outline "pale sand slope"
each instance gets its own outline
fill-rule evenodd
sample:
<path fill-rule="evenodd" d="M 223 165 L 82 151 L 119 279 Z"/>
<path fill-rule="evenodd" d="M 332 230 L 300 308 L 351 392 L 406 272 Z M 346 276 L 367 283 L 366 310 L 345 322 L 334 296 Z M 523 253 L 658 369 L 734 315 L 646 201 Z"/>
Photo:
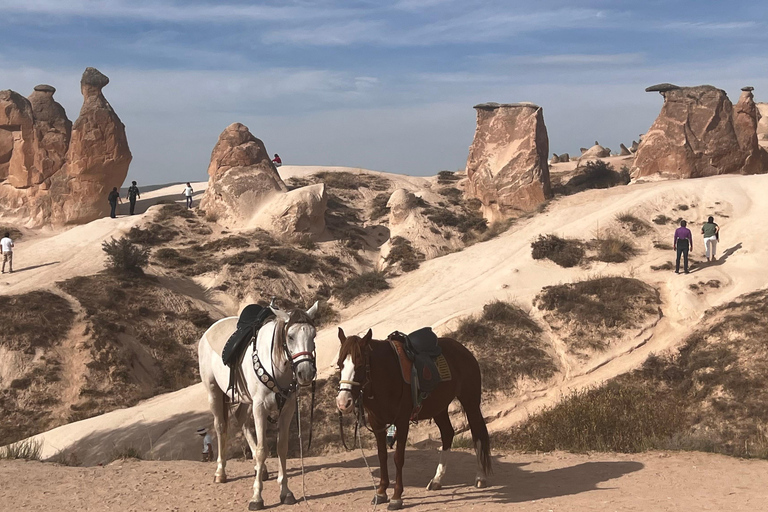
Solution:
<path fill-rule="evenodd" d="M 102 242 L 125 235 L 132 227 L 146 220 L 142 213 L 161 200 L 173 200 L 183 203 L 182 185 L 174 185 L 143 194 L 137 204 L 136 215 L 132 216 L 128 215 L 128 200 L 123 200 L 123 205 L 118 205 L 118 216 L 115 220 L 107 217 L 82 225 L 54 230 L 50 228 L 37 233 L 25 231 L 25 237 L 18 241 L 14 250 L 15 274 L 5 274 L 0 277 L 0 294 L 17 294 L 39 289 L 51 288 L 57 281 L 62 281 L 78 276 L 95 274 L 104 269 L 105 254 L 102 249 Z M 207 186 L 207 182 L 192 183 L 195 194 L 196 201 Z M 152 215 L 156 208 L 145 214 Z"/>
<path fill-rule="evenodd" d="M 582 511 L 649 511 L 700 512 L 767 511 L 764 483 L 768 477 L 768 462 L 744 460 L 709 454 L 653 452 L 638 454 L 603 454 L 577 455 L 558 452 L 545 454 L 516 454 L 494 458 L 494 473 L 485 489 L 471 487 L 474 475 L 474 455 L 464 451 L 451 452 L 443 489 L 439 491 L 424 490 L 437 464 L 437 452 L 408 451 L 404 468 L 404 505 L 409 511 L 461 510 L 553 512 Z M 253 467 L 251 463 L 231 460 L 227 467 L 230 483 L 213 484 L 215 464 L 184 461 L 158 462 L 118 461 L 105 467 L 74 468 L 36 462 L 0 461 L 0 501 L 8 511 L 58 510 L 142 512 L 177 510 L 192 512 L 245 511 L 252 495 Z M 302 503 L 292 506 L 279 506 L 277 483 L 273 478 L 265 483 L 263 494 L 266 507 L 275 510 L 301 510 L 346 512 L 371 510 L 372 486 L 360 452 L 305 459 L 307 507 Z M 303 497 L 299 459 L 288 460 L 289 486 L 299 500 Z M 276 468 L 276 460 L 267 461 L 268 468 Z M 395 469 L 390 457 L 390 476 Z M 387 510 L 385 505 L 375 509 Z"/>

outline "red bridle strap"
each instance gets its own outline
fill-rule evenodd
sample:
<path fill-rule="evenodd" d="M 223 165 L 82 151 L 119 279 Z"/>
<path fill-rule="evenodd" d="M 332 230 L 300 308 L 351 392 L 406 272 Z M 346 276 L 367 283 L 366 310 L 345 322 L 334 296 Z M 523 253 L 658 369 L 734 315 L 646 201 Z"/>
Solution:
<path fill-rule="evenodd" d="M 294 361 L 298 358 L 303 356 L 307 356 L 311 358 L 313 356 L 312 352 L 306 351 L 302 352 L 300 352 L 293 355 L 292 354 L 292 358 Z"/>

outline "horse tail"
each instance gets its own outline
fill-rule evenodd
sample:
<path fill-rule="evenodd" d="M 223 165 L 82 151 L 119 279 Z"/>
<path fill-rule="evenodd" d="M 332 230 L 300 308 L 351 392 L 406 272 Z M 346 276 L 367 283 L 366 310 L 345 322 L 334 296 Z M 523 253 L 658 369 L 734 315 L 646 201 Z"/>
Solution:
<path fill-rule="evenodd" d="M 479 463 L 484 473 L 487 475 L 492 473 L 491 457 L 490 450 L 490 440 L 488 432 L 479 404 L 465 409 Z M 480 446 L 476 446 L 479 440 Z"/>

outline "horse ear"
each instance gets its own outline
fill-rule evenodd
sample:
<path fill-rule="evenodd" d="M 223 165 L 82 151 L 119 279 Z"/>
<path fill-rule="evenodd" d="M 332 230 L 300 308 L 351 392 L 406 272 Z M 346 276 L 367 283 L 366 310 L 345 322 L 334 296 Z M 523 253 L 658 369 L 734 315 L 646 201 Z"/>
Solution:
<path fill-rule="evenodd" d="M 306 312 L 310 319 L 314 319 L 317 314 L 319 310 L 319 301 L 316 301 L 313 305 L 313 306 L 309 308 Z"/>
<path fill-rule="evenodd" d="M 362 339 L 363 344 L 366 344 L 370 342 L 372 338 L 372 329 L 369 329 L 368 331 Z"/>
<path fill-rule="evenodd" d="M 285 311 L 278 309 L 276 309 L 270 306 L 270 309 L 272 312 L 277 318 L 285 323 L 289 321 L 290 317 Z"/>
<path fill-rule="evenodd" d="M 346 341 L 346 337 L 344 332 L 342 328 L 340 327 L 338 327 L 338 335 L 339 339 L 342 344 Z"/>

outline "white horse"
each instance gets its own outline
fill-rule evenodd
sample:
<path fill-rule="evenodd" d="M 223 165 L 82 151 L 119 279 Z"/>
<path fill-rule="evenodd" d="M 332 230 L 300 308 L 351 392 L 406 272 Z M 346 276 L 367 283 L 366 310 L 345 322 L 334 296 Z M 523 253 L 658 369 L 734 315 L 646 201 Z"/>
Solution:
<path fill-rule="evenodd" d="M 262 488 L 266 473 L 265 460 L 267 456 L 266 435 L 268 417 L 277 417 L 278 428 L 277 452 L 280 464 L 277 482 L 280 486 L 280 502 L 293 505 L 296 501 L 287 484 L 286 467 L 290 423 L 296 409 L 295 396 L 296 386 L 310 385 L 316 374 L 314 341 L 316 333 L 313 320 L 318 310 L 318 302 L 305 312 L 299 309 L 288 311 L 272 309 L 275 318 L 267 321 L 258 332 L 255 345 L 251 343 L 246 351 L 240 368 L 244 377 L 244 385 L 238 387 L 244 404 L 251 402 L 256 436 L 254 440 L 247 417 L 249 406 L 241 405 L 236 412 L 253 455 L 256 473 L 253 496 L 249 504 L 249 510 L 259 510 L 263 508 Z M 230 369 L 222 363 L 221 351 L 228 338 L 236 329 L 238 317 L 228 317 L 214 323 L 201 338 L 198 347 L 200 377 L 208 392 L 209 402 L 214 418 L 214 424 L 218 439 L 218 455 L 215 483 L 226 483 L 226 451 L 228 416 L 228 405 L 225 399 L 230 377 Z"/>

